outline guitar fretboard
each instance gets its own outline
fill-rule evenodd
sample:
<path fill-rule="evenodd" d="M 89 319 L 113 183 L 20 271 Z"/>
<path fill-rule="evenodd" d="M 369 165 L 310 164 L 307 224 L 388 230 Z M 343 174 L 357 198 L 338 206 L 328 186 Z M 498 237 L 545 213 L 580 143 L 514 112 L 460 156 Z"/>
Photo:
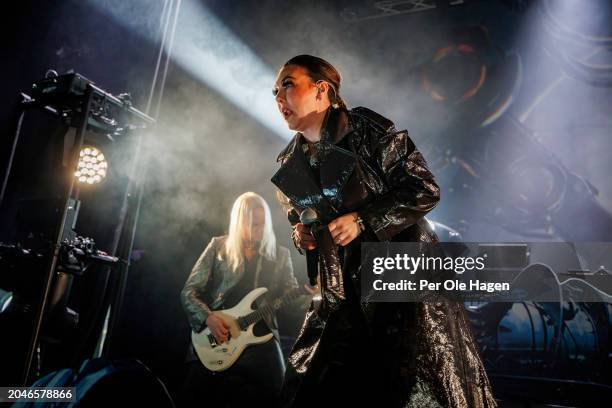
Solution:
<path fill-rule="evenodd" d="M 297 288 L 288 292 L 283 296 L 273 300 L 265 305 L 250 313 L 236 319 L 241 330 L 244 330 L 252 324 L 256 323 L 267 316 L 271 316 L 273 313 L 299 297 L 304 292 L 302 288 Z"/>

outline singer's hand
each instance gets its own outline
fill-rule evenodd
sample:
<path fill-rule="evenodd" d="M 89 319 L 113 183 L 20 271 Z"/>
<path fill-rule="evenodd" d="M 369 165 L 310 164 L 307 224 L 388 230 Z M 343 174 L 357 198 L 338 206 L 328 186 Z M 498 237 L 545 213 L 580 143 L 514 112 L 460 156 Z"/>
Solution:
<path fill-rule="evenodd" d="M 307 226 L 301 223 L 297 223 L 294 228 L 294 234 L 296 245 L 301 248 L 307 250 L 311 250 L 315 249 L 317 245 L 315 240 L 310 231 L 310 227 Z"/>
<path fill-rule="evenodd" d="M 319 296 L 321 295 L 320 286 L 320 277 L 318 274 L 317 278 L 317 282 L 316 286 L 311 286 L 308 284 L 304 284 L 304 287 L 308 293 L 312 296 Z"/>
<path fill-rule="evenodd" d="M 327 225 L 334 241 L 337 245 L 346 246 L 356 238 L 361 233 L 360 228 L 357 222 L 358 215 L 355 211 L 344 215 L 334 220 Z"/>

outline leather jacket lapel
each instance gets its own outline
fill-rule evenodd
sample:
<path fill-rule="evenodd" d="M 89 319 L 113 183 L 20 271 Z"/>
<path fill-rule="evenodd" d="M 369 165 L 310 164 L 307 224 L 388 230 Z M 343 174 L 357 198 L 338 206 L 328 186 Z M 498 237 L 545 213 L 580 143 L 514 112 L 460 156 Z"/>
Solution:
<path fill-rule="evenodd" d="M 343 202 L 342 197 L 342 189 L 354 170 L 357 162 L 356 156 L 351 152 L 334 145 L 329 145 L 330 151 L 326 155 L 320 166 L 321 188 L 325 197 L 331 201 L 336 208 L 340 208 Z"/>
<path fill-rule="evenodd" d="M 282 158 L 283 162 L 280 167 L 271 180 L 291 201 L 293 205 L 301 210 L 308 208 L 313 208 L 319 213 L 336 213 L 336 210 L 323 193 L 317 181 L 315 180 L 314 175 L 301 148 L 298 138 L 301 137 L 298 133 L 295 138 L 291 149 Z"/>
<path fill-rule="evenodd" d="M 342 198 L 342 189 L 354 170 L 357 162 L 357 158 L 354 153 L 337 145 L 353 128 L 348 115 L 344 110 L 330 108 L 324 122 L 319 149 L 320 171 L 320 180 L 316 180 L 313 172 L 301 147 L 300 139 L 301 135 L 298 133 L 290 144 L 279 156 L 278 160 L 282 162 L 281 166 L 272 178 L 272 182 L 290 199 L 294 206 L 300 209 L 313 208 L 320 214 L 327 214 L 337 216 L 341 214 Z M 320 220 L 325 223 L 332 220 Z"/>

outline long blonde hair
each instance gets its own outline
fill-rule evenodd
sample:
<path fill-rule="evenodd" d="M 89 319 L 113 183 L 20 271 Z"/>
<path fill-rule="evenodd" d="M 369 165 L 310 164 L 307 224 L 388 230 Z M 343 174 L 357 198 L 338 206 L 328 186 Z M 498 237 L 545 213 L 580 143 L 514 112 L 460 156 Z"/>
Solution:
<path fill-rule="evenodd" d="M 239 196 L 234 203 L 231 212 L 228 237 L 225 243 L 225 255 L 231 270 L 236 271 L 244 262 L 245 257 L 243 251 L 242 233 L 244 229 L 251 228 L 252 214 L 253 210 L 261 207 L 264 211 L 265 220 L 263 234 L 259 250 L 259 254 L 270 260 L 276 259 L 276 238 L 272 226 L 270 209 L 264 198 L 253 192 L 246 192 Z"/>

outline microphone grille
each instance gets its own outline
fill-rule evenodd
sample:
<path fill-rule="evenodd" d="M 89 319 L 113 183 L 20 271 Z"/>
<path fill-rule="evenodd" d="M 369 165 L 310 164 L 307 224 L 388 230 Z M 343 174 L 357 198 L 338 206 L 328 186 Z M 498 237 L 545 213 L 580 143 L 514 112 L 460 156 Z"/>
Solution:
<path fill-rule="evenodd" d="M 303 210 L 300 215 L 300 222 L 306 225 L 309 225 L 314 223 L 318 221 L 318 216 L 315 210 L 311 208 L 306 208 L 308 209 Z"/>

